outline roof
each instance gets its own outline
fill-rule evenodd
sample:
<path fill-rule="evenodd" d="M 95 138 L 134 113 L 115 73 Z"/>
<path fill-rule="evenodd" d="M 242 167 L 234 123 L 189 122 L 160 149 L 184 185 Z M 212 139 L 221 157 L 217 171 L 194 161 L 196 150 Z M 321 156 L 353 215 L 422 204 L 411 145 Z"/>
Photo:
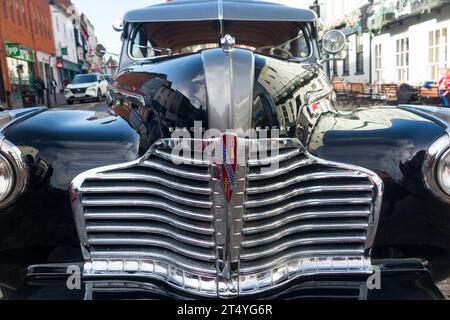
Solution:
<path fill-rule="evenodd" d="M 127 12 L 124 17 L 124 21 L 132 23 L 141 22 L 160 22 L 183 21 L 197 21 L 230 20 L 255 21 L 289 21 L 291 22 L 304 21 L 308 22 L 317 20 L 316 14 L 312 10 L 295 8 L 279 4 L 258 0 L 177 0 L 151 6 L 142 9 L 134 10 Z"/>

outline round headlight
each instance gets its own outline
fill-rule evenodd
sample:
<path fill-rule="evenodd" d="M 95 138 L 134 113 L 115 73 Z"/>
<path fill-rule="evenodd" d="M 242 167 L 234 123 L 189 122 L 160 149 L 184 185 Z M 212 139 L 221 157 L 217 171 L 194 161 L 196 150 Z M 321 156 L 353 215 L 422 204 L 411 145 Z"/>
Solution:
<path fill-rule="evenodd" d="M 0 209 L 4 209 L 12 205 L 20 195 L 24 193 L 28 184 L 29 172 L 26 160 L 20 150 L 15 145 L 3 138 L 0 141 Z"/>
<path fill-rule="evenodd" d="M 450 135 L 445 135 L 434 142 L 429 148 L 426 155 L 423 167 L 423 173 L 425 185 L 431 193 L 443 202 L 450 203 Z"/>
<path fill-rule="evenodd" d="M 10 194 L 12 191 L 14 187 L 14 171 L 12 167 L 6 158 L 1 155 L 0 156 L 0 202 L 4 201 Z"/>
<path fill-rule="evenodd" d="M 441 188 L 447 195 L 450 195 L 450 149 L 449 149 L 443 153 L 438 162 L 437 168 L 436 177 Z"/>

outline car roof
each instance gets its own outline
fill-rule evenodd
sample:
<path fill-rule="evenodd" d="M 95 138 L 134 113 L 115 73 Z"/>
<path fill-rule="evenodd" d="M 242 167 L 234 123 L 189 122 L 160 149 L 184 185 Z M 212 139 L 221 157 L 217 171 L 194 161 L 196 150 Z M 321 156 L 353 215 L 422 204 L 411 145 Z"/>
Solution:
<path fill-rule="evenodd" d="M 317 15 L 312 10 L 289 7 L 284 5 L 258 0 L 176 0 L 147 7 L 142 9 L 134 10 L 127 12 L 124 17 L 124 21 L 129 23 L 150 22 L 191 21 L 235 20 L 248 21 L 285 21 L 296 22 L 300 21 L 311 22 L 317 20 Z"/>

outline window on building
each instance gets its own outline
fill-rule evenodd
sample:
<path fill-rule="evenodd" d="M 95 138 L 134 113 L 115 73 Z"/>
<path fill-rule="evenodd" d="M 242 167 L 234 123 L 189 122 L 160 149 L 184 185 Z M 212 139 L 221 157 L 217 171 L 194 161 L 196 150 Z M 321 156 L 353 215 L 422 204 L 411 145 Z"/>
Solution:
<path fill-rule="evenodd" d="M 2 0 L 2 7 L 4 18 L 7 18 L 8 16 L 7 11 L 7 7 L 6 0 Z"/>
<path fill-rule="evenodd" d="M 55 23 L 57 32 L 61 31 L 60 30 L 59 21 L 58 16 L 55 16 Z"/>
<path fill-rule="evenodd" d="M 334 60 L 333 63 L 333 72 L 332 76 L 333 78 L 338 77 L 338 65 L 337 60 Z"/>
<path fill-rule="evenodd" d="M 396 40 L 396 78 L 398 82 L 405 82 L 409 81 L 409 38 L 404 38 Z"/>
<path fill-rule="evenodd" d="M 38 9 L 37 13 L 39 24 L 39 28 L 40 34 L 42 37 L 44 33 L 43 30 L 43 21 L 42 16 L 40 11 Z"/>
<path fill-rule="evenodd" d="M 28 25 L 26 13 L 25 4 L 24 0 L 21 0 L 22 8 L 22 12 L 24 24 L 25 28 L 28 28 Z"/>
<path fill-rule="evenodd" d="M 16 0 L 16 7 L 17 15 L 18 25 L 21 25 L 21 10 L 19 0 Z"/>
<path fill-rule="evenodd" d="M 364 49 L 362 35 L 358 34 L 356 37 L 356 73 L 359 74 L 363 74 L 364 72 Z"/>
<path fill-rule="evenodd" d="M 375 81 L 380 83 L 381 81 L 382 83 L 382 46 L 381 44 L 377 44 L 376 46 L 375 44 Z"/>
<path fill-rule="evenodd" d="M 347 45 L 345 49 L 345 57 L 343 61 L 343 76 L 348 76 L 350 73 L 350 61 L 349 52 L 349 48 Z"/>
<path fill-rule="evenodd" d="M 14 23 L 15 20 L 14 15 L 14 7 L 13 0 L 9 0 L 10 2 L 10 11 L 11 19 Z"/>
<path fill-rule="evenodd" d="M 440 69 L 448 67 L 448 49 L 447 28 L 443 28 L 429 32 L 429 48 L 428 71 L 428 76 L 430 80 L 437 80 L 440 76 Z"/>

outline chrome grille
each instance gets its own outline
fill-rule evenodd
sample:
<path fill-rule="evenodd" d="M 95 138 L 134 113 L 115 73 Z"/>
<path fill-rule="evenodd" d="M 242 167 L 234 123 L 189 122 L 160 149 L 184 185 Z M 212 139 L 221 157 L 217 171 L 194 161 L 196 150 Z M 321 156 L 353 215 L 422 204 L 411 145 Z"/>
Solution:
<path fill-rule="evenodd" d="M 374 224 L 375 201 L 378 192 L 377 185 L 366 172 L 338 164 L 334 164 L 317 159 L 306 153 L 301 146 L 290 141 L 280 144 L 278 155 L 261 159 L 250 160 L 247 182 L 242 243 L 240 257 L 241 261 L 240 270 L 241 274 L 250 274 L 275 268 L 298 258 L 319 257 L 363 257 L 367 248 L 368 237 Z M 268 168 L 267 163 L 279 162 L 279 166 L 274 169 Z"/>
<path fill-rule="evenodd" d="M 135 276 L 161 280 L 178 289 L 205 296 L 227 296 L 250 295 L 275 288 L 299 277 L 314 274 L 367 274 L 372 271 L 369 253 L 375 235 L 383 186 L 377 175 L 362 168 L 324 161 L 311 156 L 297 140 L 287 139 L 257 140 L 237 139 L 246 152 L 245 163 L 237 167 L 236 174 L 237 187 L 229 203 L 224 196 L 224 177 L 219 165 L 212 161 L 197 160 L 187 164 L 187 160 L 171 155 L 176 140 L 163 140 L 155 144 L 147 155 L 135 162 L 92 170 L 77 176 L 72 185 L 73 206 L 86 263 L 84 272 L 86 276 Z M 252 154 L 255 146 L 262 150 L 273 144 L 277 144 L 278 152 L 264 156 Z M 280 164 L 271 169 L 273 163 Z"/>
<path fill-rule="evenodd" d="M 169 145 L 159 144 L 146 159 L 122 166 L 106 167 L 99 171 L 85 173 L 78 191 L 82 195 L 80 201 L 84 226 L 80 231 L 85 246 L 89 248 L 89 258 L 94 260 L 99 259 L 116 259 L 125 261 L 129 259 L 156 259 L 181 268 L 189 268 L 207 274 L 215 274 L 215 248 L 210 179 L 209 163 L 199 163 L 195 165 L 176 165 L 169 159 L 171 150 Z"/>

